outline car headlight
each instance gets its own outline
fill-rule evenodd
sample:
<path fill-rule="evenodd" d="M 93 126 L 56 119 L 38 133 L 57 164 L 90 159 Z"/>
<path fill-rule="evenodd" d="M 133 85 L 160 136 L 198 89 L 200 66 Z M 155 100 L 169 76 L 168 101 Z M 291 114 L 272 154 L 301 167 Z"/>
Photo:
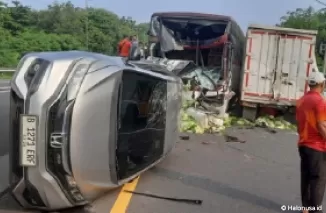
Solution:
<path fill-rule="evenodd" d="M 69 81 L 68 84 L 67 100 L 70 101 L 75 99 L 77 95 L 84 78 L 87 72 L 89 65 L 85 64 L 79 64 L 75 69 L 73 75 Z"/>

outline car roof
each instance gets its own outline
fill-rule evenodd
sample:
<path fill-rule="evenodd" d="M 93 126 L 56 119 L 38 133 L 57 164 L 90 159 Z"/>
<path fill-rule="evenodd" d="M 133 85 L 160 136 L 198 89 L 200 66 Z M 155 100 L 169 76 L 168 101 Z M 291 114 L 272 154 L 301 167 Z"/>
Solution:
<path fill-rule="evenodd" d="M 152 18 L 153 16 L 168 17 L 194 17 L 203 18 L 211 20 L 232 21 L 231 20 L 233 19 L 229 16 L 220 15 L 214 14 L 203 13 L 187 12 L 157 12 L 152 14 Z"/>

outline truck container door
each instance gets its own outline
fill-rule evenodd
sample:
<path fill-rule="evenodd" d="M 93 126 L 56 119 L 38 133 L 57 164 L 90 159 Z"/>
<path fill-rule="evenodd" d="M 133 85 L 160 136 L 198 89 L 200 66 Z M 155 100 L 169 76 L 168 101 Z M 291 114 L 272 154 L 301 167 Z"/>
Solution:
<path fill-rule="evenodd" d="M 279 36 L 279 51 L 276 69 L 277 70 L 276 77 L 276 81 L 273 87 L 274 93 L 274 97 L 277 101 L 284 102 L 292 102 L 300 98 L 308 89 L 307 85 L 305 81 L 307 76 L 312 70 L 314 42 L 313 37 L 300 35 L 283 34 Z"/>
<path fill-rule="evenodd" d="M 243 88 L 243 98 L 264 100 L 267 101 L 272 97 L 272 87 L 275 71 L 274 71 L 277 48 L 277 39 L 276 35 L 270 34 L 266 31 L 259 30 L 249 30 L 248 33 L 246 53 L 245 68 L 245 76 Z"/>
<path fill-rule="evenodd" d="M 315 40 L 315 36 L 302 35 L 298 34 L 295 35 L 284 32 L 280 32 L 260 29 L 261 30 L 251 29 L 248 32 L 246 54 L 244 79 L 243 83 L 242 100 L 249 100 L 260 103 L 265 104 L 277 103 L 283 105 L 293 104 L 292 102 L 301 97 L 307 90 L 306 77 L 312 69 L 314 45 Z"/>

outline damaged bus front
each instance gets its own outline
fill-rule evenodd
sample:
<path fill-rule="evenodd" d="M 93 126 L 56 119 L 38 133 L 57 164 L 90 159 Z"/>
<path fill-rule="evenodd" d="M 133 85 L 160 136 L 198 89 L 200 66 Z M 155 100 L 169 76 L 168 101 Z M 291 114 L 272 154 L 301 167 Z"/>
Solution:
<path fill-rule="evenodd" d="M 184 60 L 193 61 L 198 68 L 196 69 L 191 69 L 191 72 L 185 72 L 178 74 L 184 79 L 196 79 L 196 85 L 190 89 L 195 93 L 200 93 L 199 97 L 210 98 L 209 105 L 215 105 L 215 111 L 219 113 L 224 113 L 231 97 L 235 94 L 239 94 L 239 87 L 241 67 L 241 62 L 243 57 L 245 37 L 238 24 L 229 17 L 209 14 L 173 12 L 174 13 L 153 13 L 151 20 L 149 34 L 149 56 L 172 60 Z"/>

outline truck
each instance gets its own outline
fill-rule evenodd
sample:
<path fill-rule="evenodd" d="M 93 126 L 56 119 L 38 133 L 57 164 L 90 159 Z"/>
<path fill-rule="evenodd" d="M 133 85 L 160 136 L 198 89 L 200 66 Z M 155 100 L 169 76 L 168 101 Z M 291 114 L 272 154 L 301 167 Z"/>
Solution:
<path fill-rule="evenodd" d="M 253 24 L 248 27 L 246 38 L 246 44 L 241 77 L 241 93 L 240 98 L 242 109 L 242 117 L 253 121 L 258 116 L 261 109 L 267 107 L 276 109 L 293 111 L 297 100 L 305 94 L 309 89 L 306 79 L 310 72 L 318 72 L 315 54 L 315 50 L 317 30 L 308 30 L 285 28 Z"/>

